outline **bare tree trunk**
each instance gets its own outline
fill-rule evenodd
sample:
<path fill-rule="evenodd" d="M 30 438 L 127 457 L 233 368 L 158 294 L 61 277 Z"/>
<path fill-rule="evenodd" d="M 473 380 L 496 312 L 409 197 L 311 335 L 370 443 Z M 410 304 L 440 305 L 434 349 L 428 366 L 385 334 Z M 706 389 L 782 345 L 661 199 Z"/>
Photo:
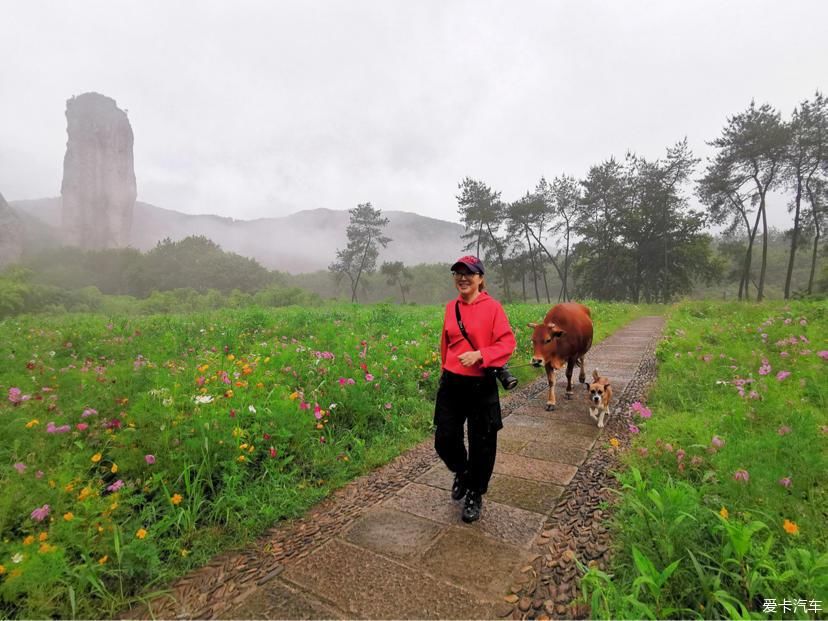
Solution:
<path fill-rule="evenodd" d="M 745 301 L 749 301 L 750 298 L 749 293 L 750 272 L 752 260 L 752 250 L 758 228 L 761 213 L 757 210 L 757 217 L 752 232 L 749 232 L 748 243 L 748 248 L 746 253 L 743 276 L 745 287 Z"/>
<path fill-rule="evenodd" d="M 489 224 L 486 225 L 486 226 L 499 258 L 505 293 L 506 300 L 511 301 L 511 295 L 510 293 L 508 279 L 505 268 L 505 263 L 502 251 L 493 233 Z"/>
<path fill-rule="evenodd" d="M 794 225 L 792 234 L 790 254 L 789 259 L 784 290 L 784 299 L 790 299 L 790 290 L 795 257 L 799 236 L 799 230 L 800 208 L 802 192 L 802 186 L 801 177 L 797 178 L 797 188 L 795 198 L 795 204 Z"/>
<path fill-rule="evenodd" d="M 537 273 L 534 255 L 530 240 L 528 231 L 528 227 L 525 226 L 524 229 L 528 247 L 532 270 L 534 288 L 537 302 L 540 303 L 540 297 L 538 288 L 538 284 Z"/>
<path fill-rule="evenodd" d="M 807 289 L 809 296 L 813 291 L 813 285 L 816 267 L 819 245 L 819 241 L 821 236 L 820 225 L 820 215 L 817 204 L 817 199 L 810 187 L 809 182 L 805 182 L 813 215 L 815 230 L 815 236 L 812 250 L 811 265 Z"/>
<path fill-rule="evenodd" d="M 370 233 L 368 239 L 366 242 L 365 248 L 358 272 L 356 278 L 352 291 L 352 303 L 357 301 L 356 290 L 358 286 L 359 282 L 365 263 L 370 245 L 372 239 Z"/>
<path fill-rule="evenodd" d="M 541 270 L 543 278 L 544 285 L 547 302 L 549 305 L 551 302 L 547 277 L 546 269 L 543 262 L 541 262 Z"/>
<path fill-rule="evenodd" d="M 767 263 L 768 235 L 766 211 L 765 194 L 763 193 L 760 199 L 760 211 L 762 215 L 763 231 L 762 260 L 758 290 L 757 295 L 757 302 L 763 301 L 764 297 L 764 287 Z"/>

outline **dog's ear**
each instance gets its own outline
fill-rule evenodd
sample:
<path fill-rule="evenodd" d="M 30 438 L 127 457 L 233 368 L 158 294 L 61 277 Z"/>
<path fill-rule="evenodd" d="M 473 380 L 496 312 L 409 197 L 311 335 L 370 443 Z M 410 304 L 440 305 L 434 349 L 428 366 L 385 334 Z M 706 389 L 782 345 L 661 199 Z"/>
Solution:
<path fill-rule="evenodd" d="M 611 384 L 609 382 L 605 382 L 604 385 L 605 388 L 610 388 L 611 386 Z"/>

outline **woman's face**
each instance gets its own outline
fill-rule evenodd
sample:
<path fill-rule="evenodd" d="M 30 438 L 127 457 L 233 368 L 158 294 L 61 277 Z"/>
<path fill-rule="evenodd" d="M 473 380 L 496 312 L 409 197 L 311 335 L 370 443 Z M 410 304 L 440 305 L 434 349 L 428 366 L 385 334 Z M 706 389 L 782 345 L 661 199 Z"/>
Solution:
<path fill-rule="evenodd" d="M 452 272 L 456 289 L 464 296 L 472 295 L 479 290 L 481 279 L 480 275 L 475 273 L 471 273 L 468 269 L 462 268 L 453 272 Z"/>

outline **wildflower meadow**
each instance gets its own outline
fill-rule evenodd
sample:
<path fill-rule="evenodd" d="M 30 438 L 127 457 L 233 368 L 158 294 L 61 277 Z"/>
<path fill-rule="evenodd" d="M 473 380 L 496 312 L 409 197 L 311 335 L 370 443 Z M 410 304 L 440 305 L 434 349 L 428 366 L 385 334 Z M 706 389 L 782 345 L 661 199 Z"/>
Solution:
<path fill-rule="evenodd" d="M 163 589 L 172 578 L 207 562 L 216 552 L 245 544 L 277 521 L 297 515 L 341 485 L 423 440 L 431 430 L 433 402 L 440 370 L 439 337 L 443 307 L 326 305 L 318 308 L 248 309 L 196 314 L 114 317 L 101 315 L 23 316 L 1 322 L 0 409 L 0 612 L 3 617 L 108 617 Z M 514 365 L 530 359 L 529 322 L 542 319 L 547 305 L 514 305 L 506 308 L 520 344 Z M 596 323 L 596 342 L 644 310 L 634 305 L 591 303 Z M 538 371 L 524 366 L 514 371 L 525 382 L 537 376 Z"/>
<path fill-rule="evenodd" d="M 635 402 L 630 411 L 629 444 L 613 444 L 627 466 L 618 475 L 621 487 L 614 523 L 614 564 L 607 573 L 593 566 L 582 581 L 584 595 L 595 618 L 822 618 L 828 603 L 828 496 L 828 309 L 823 301 L 758 304 L 685 303 L 671 309 L 665 337 L 658 350 L 658 377 L 646 403 Z"/>

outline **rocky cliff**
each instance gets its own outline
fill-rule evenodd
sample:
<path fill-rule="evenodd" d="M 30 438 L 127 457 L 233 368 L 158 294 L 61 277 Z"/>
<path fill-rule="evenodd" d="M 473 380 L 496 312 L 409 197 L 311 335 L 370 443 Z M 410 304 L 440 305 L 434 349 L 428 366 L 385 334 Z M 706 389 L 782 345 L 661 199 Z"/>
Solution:
<path fill-rule="evenodd" d="M 22 251 L 22 242 L 21 225 L 20 220 L 5 200 L 2 194 L 0 194 L 0 267 L 16 261 L 20 258 Z"/>
<path fill-rule="evenodd" d="M 137 193 L 133 159 L 133 132 L 125 112 L 117 107 L 115 100 L 96 93 L 86 93 L 68 100 L 66 110 L 68 139 L 64 163 L 64 175 L 61 189 L 62 201 L 61 220 L 65 243 L 89 249 L 96 249 L 125 246 L 130 243 L 133 214 Z"/>

